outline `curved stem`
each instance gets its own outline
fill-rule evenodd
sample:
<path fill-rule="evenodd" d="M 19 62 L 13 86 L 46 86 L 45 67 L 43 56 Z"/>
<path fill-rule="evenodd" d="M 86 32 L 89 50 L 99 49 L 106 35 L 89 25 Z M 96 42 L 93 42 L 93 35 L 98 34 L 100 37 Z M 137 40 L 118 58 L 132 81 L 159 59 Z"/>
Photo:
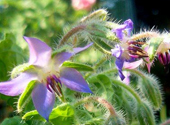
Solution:
<path fill-rule="evenodd" d="M 129 71 L 140 76 L 143 80 L 144 79 L 146 78 L 144 74 L 141 72 L 135 69 L 122 69 L 128 71 Z"/>
<path fill-rule="evenodd" d="M 145 75 L 139 71 L 135 69 L 124 69 L 123 67 L 123 70 L 133 72 L 134 74 L 138 74 L 141 78 L 145 79 Z M 102 72 L 102 74 L 108 73 L 117 72 L 117 68 L 115 68 Z"/>
<path fill-rule="evenodd" d="M 72 29 L 64 36 L 63 37 L 60 41 L 59 43 L 59 47 L 60 46 L 66 42 L 70 37 L 76 33 L 85 29 L 86 27 L 86 25 L 80 25 L 78 26 L 77 26 Z"/>
<path fill-rule="evenodd" d="M 168 119 L 168 120 L 161 124 L 159 125 L 169 125 L 170 123 L 170 119 Z"/>
<path fill-rule="evenodd" d="M 105 108 L 109 110 L 110 114 L 110 116 L 116 116 L 116 114 L 115 110 L 111 104 L 107 101 L 104 99 L 100 97 L 96 97 L 94 96 L 92 97 L 86 97 L 80 100 L 74 104 L 74 107 L 76 107 L 80 105 L 85 103 L 94 101 L 99 103 L 103 105 Z"/>
<path fill-rule="evenodd" d="M 160 35 L 156 32 L 146 31 L 148 32 L 144 32 L 137 34 L 133 35 L 131 38 L 132 41 L 135 41 L 143 38 L 147 38 L 159 36 Z"/>
<path fill-rule="evenodd" d="M 130 92 L 136 99 L 138 103 L 141 103 L 141 100 L 138 94 L 129 86 L 125 84 L 120 81 L 112 79 L 112 81 L 113 83 L 118 85 L 124 88 Z"/>

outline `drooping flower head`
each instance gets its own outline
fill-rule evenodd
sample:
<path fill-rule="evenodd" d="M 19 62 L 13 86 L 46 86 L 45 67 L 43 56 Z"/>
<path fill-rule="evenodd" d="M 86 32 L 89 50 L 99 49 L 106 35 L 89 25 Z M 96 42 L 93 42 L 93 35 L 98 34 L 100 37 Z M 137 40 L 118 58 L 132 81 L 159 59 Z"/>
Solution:
<path fill-rule="evenodd" d="M 140 44 L 138 43 L 140 42 L 130 41 L 129 37 L 131 36 L 131 32 L 133 28 L 133 22 L 129 19 L 123 23 L 123 24 L 112 30 L 114 32 L 121 42 L 120 44 L 115 45 L 115 48 L 111 50 L 113 56 L 116 57 L 116 61 L 115 63 L 118 70 L 119 75 L 122 81 L 125 77 L 122 72 L 122 68 L 135 68 L 139 66 L 142 62 L 142 60 L 140 60 L 136 61 L 137 58 L 147 57 L 148 56 L 146 52 L 136 45 Z M 131 63 L 128 63 L 129 62 Z"/>
<path fill-rule="evenodd" d="M 167 66 L 170 62 L 170 37 L 169 39 L 168 37 L 164 39 L 163 42 L 162 41 L 157 50 L 157 54 L 158 58 L 162 65 L 163 64 L 165 66 Z"/>
<path fill-rule="evenodd" d="M 62 94 L 61 88 L 62 84 L 71 89 L 79 92 L 92 93 L 86 82 L 80 73 L 76 70 L 72 68 L 67 68 L 62 66 L 62 63 L 67 60 L 76 53 L 77 53 L 86 49 L 93 44 L 90 44 L 82 48 L 77 48 L 73 49 L 73 52 L 63 52 L 58 54 L 53 57 L 50 55 L 52 55 L 52 51 L 50 47 L 45 43 L 35 38 L 24 37 L 29 46 L 30 56 L 28 64 L 34 66 L 34 68 L 23 72 L 20 75 L 13 79 L 9 81 L 4 82 L 0 82 L 0 93 L 10 96 L 15 96 L 21 94 L 27 86 L 29 82 L 34 81 L 32 80 L 36 81 L 37 85 L 35 87 L 32 92 L 32 99 L 35 107 L 39 114 L 47 120 L 48 120 L 50 114 L 52 110 L 55 100 L 55 93 L 59 96 L 63 95 Z"/>

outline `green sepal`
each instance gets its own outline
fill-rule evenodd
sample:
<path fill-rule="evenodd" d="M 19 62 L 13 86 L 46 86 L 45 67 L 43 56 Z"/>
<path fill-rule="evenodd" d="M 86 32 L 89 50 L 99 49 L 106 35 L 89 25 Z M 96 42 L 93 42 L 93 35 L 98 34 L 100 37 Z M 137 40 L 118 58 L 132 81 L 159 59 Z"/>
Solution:
<path fill-rule="evenodd" d="M 31 81 L 27 86 L 24 91 L 20 96 L 18 100 L 17 107 L 17 111 L 20 112 L 21 112 L 23 108 L 24 108 L 26 104 L 28 104 L 31 99 L 31 95 L 32 91 L 34 88 L 36 84 L 35 82 L 37 81 Z"/>
<path fill-rule="evenodd" d="M 81 19 L 80 22 L 81 23 L 91 20 L 97 19 L 106 20 L 108 12 L 104 9 L 99 9 L 86 16 Z"/>
<path fill-rule="evenodd" d="M 106 55 L 111 55 L 111 51 L 106 50 L 101 46 L 97 43 L 95 41 L 94 46 L 94 47 L 103 53 L 108 54 Z"/>
<path fill-rule="evenodd" d="M 104 49 L 108 51 L 112 51 L 110 50 L 114 47 L 112 47 L 105 42 L 99 39 L 93 41 L 97 44 L 99 44 L 97 45 Z"/>
<path fill-rule="evenodd" d="M 138 120 L 140 125 L 155 125 L 155 120 L 152 108 L 147 104 L 149 103 L 138 103 L 137 108 L 137 112 L 136 110 Z"/>
<path fill-rule="evenodd" d="M 56 50 L 52 52 L 52 57 L 51 55 L 52 58 L 58 54 L 63 52 L 67 52 L 70 48 L 70 46 L 65 44 L 65 45 L 62 46 L 62 47 L 55 49 Z"/>
<path fill-rule="evenodd" d="M 93 71 L 95 70 L 91 67 L 90 66 L 78 63 L 67 61 L 65 61 L 62 65 L 62 66 L 70 68 L 73 68 L 79 71 Z"/>
<path fill-rule="evenodd" d="M 13 79 L 19 75 L 21 73 L 27 70 L 35 68 L 34 67 L 34 66 L 27 63 L 25 63 L 20 65 L 19 65 L 14 68 L 11 73 L 11 78 Z"/>
<path fill-rule="evenodd" d="M 159 37 L 155 38 L 151 38 L 149 42 L 149 47 L 148 54 L 150 62 L 152 62 L 153 61 L 156 54 L 157 50 L 159 46 L 163 40 L 163 38 Z"/>
<path fill-rule="evenodd" d="M 114 29 L 119 26 L 119 24 L 109 21 L 108 20 L 105 24 L 106 27 L 112 29 Z"/>
<path fill-rule="evenodd" d="M 116 42 L 120 42 L 118 38 L 116 36 L 110 29 L 106 28 L 107 27 L 101 24 L 93 24 L 95 23 L 92 24 L 87 26 L 86 30 L 92 35 L 96 37 L 102 38 L 112 41 Z"/>
<path fill-rule="evenodd" d="M 74 118 L 74 108 L 68 103 L 64 103 L 60 105 L 53 109 L 49 117 L 49 121 L 53 123 L 54 124 L 58 124 L 62 123 L 62 125 L 72 125 Z M 36 110 L 33 111 L 28 112 L 21 118 L 24 119 L 28 119 L 26 120 L 32 119 L 36 119 L 44 121 L 46 120 L 40 116 Z"/>

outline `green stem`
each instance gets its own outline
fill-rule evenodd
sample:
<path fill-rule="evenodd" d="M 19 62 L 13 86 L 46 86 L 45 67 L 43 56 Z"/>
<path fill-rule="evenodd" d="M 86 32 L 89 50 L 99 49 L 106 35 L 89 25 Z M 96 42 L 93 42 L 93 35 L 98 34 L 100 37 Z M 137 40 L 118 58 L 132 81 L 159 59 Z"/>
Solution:
<path fill-rule="evenodd" d="M 129 71 L 140 76 L 142 79 L 146 79 L 145 75 L 141 72 L 135 69 L 122 69 L 128 71 Z"/>
<path fill-rule="evenodd" d="M 85 103 L 94 101 L 99 103 L 103 105 L 105 108 L 109 110 L 110 114 L 109 118 L 111 116 L 116 116 L 117 115 L 114 108 L 113 107 L 109 102 L 104 99 L 100 97 L 98 97 L 92 96 L 94 97 L 90 96 L 92 97 L 86 97 L 80 100 L 74 104 L 74 107 L 76 107 L 80 105 Z"/>
<path fill-rule="evenodd" d="M 117 72 L 117 68 L 115 68 L 102 72 L 102 74 L 112 73 L 113 72 Z"/>
<path fill-rule="evenodd" d="M 123 69 L 123 70 L 132 72 L 133 73 L 138 75 L 142 78 L 145 79 L 146 78 L 144 74 L 141 72 L 135 69 Z M 117 68 L 115 68 L 102 72 L 102 74 L 110 73 L 115 72 L 117 72 Z"/>
<path fill-rule="evenodd" d="M 112 79 L 112 81 L 113 83 L 122 87 L 129 91 L 136 99 L 138 103 L 141 103 L 141 100 L 138 94 L 129 86 L 120 81 Z"/>
<path fill-rule="evenodd" d="M 84 30 L 86 27 L 86 25 L 80 25 L 78 26 L 77 26 L 72 29 L 64 36 L 63 37 L 60 41 L 59 44 L 59 46 L 63 45 L 66 41 L 67 42 L 68 39 L 73 35 L 80 31 Z"/>

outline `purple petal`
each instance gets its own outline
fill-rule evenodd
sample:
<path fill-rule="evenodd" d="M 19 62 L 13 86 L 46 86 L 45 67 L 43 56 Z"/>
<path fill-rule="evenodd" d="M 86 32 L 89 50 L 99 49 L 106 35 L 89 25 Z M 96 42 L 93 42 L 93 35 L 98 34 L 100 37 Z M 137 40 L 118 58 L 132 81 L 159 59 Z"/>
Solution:
<path fill-rule="evenodd" d="M 116 57 L 116 58 L 120 58 L 122 54 L 123 51 L 120 45 L 115 45 L 115 48 L 113 49 L 111 49 L 112 55 Z"/>
<path fill-rule="evenodd" d="M 79 92 L 92 93 L 92 92 L 89 87 L 87 83 L 82 76 L 77 70 L 70 68 L 62 68 L 60 74 L 60 79 L 62 83 L 66 86 L 71 89 Z"/>
<path fill-rule="evenodd" d="M 84 47 L 81 47 L 73 48 L 73 53 L 75 54 L 80 52 L 88 48 L 94 44 L 92 43 L 89 44 Z"/>
<path fill-rule="evenodd" d="M 118 70 L 119 77 L 120 77 L 122 81 L 126 78 L 125 77 L 122 72 L 122 70 Z"/>
<path fill-rule="evenodd" d="M 116 27 L 118 28 L 112 29 L 112 32 L 115 32 L 117 37 L 121 40 L 123 39 L 123 31 L 126 27 L 126 25 L 119 25 L 121 26 Z"/>
<path fill-rule="evenodd" d="M 36 109 L 42 117 L 46 119 L 48 122 L 49 116 L 53 108 L 55 101 L 55 94 L 50 92 L 46 87 L 44 84 L 39 84 L 33 89 L 32 94 L 32 98 L 34 105 Z"/>
<path fill-rule="evenodd" d="M 125 21 L 124 24 L 126 25 L 126 29 L 125 29 L 127 32 L 127 36 L 130 37 L 131 36 L 131 32 L 133 28 L 133 23 L 131 19 L 129 19 Z"/>
<path fill-rule="evenodd" d="M 132 62 L 128 63 L 130 62 L 124 62 L 123 68 L 124 67 L 126 69 L 134 69 L 138 67 L 143 61 L 141 58 L 140 60 Z"/>
<path fill-rule="evenodd" d="M 47 44 L 36 38 L 24 37 L 24 38 L 28 44 L 29 46 L 30 56 L 29 60 L 29 64 L 33 64 L 34 65 L 43 67 L 43 66 L 47 64 L 51 57 L 51 51 L 52 51 L 50 47 Z"/>
<path fill-rule="evenodd" d="M 55 63 L 56 67 L 58 67 L 65 61 L 69 59 L 70 59 L 73 54 L 68 52 L 63 52 L 58 54 L 53 58 L 55 59 Z"/>
<path fill-rule="evenodd" d="M 127 36 L 130 37 L 131 36 L 131 32 L 133 28 L 133 21 L 132 23 L 131 19 L 129 19 L 125 21 L 124 24 L 120 25 L 116 28 L 111 31 L 114 32 L 115 32 L 117 37 L 121 40 L 123 39 L 123 30 L 126 30 L 127 32 Z"/>
<path fill-rule="evenodd" d="M 122 72 L 122 68 L 124 63 L 124 60 L 123 59 L 119 59 L 117 58 L 115 62 L 116 66 L 118 70 L 119 75 L 122 81 L 124 79 L 125 77 Z"/>
<path fill-rule="evenodd" d="M 37 78 L 38 77 L 34 74 L 28 73 L 23 73 L 21 74 L 17 77 L 9 81 L 4 82 L 0 82 L 0 93 L 4 94 L 5 95 L 12 96 L 16 96 L 22 93 L 27 86 L 29 82 L 33 81 L 31 80 L 36 80 Z"/>

